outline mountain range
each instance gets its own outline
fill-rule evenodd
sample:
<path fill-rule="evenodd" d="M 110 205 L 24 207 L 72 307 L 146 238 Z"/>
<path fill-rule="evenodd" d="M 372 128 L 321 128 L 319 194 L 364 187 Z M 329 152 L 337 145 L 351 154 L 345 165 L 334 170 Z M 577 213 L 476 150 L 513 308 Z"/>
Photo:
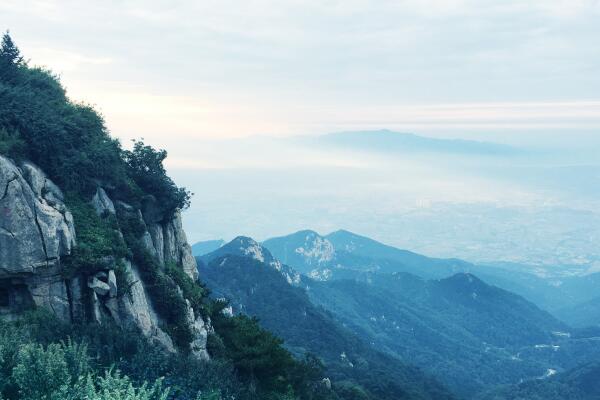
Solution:
<path fill-rule="evenodd" d="M 382 129 L 383 130 L 339 132 L 324 135 L 309 139 L 303 137 L 302 141 L 314 144 L 365 151 L 374 151 L 390 153 L 409 152 L 413 154 L 421 152 L 491 156 L 507 156 L 521 154 L 523 150 L 511 146 L 495 143 L 470 140 L 448 139 L 440 139 Z"/>
<path fill-rule="evenodd" d="M 368 238 L 345 231 L 338 231 L 324 237 L 312 231 L 302 231 L 291 235 L 267 240 L 261 245 L 249 238 L 241 237 L 200 258 L 200 274 L 217 295 L 230 299 L 234 312 L 258 316 L 265 325 L 284 338 L 289 348 L 302 352 L 314 345 L 323 354 L 322 346 L 338 350 L 335 344 L 323 343 L 321 326 L 333 327 L 368 344 L 369 350 L 393 357 L 406 365 L 414 365 L 435 377 L 460 397 L 471 398 L 482 394 L 497 384 L 516 385 L 520 382 L 548 378 L 592 360 L 600 355 L 595 330 L 585 332 L 573 328 L 518 295 L 487 283 L 476 275 L 479 271 L 495 280 L 507 279 L 489 273 L 493 268 L 486 268 L 458 260 L 435 259 L 387 246 Z M 307 315 L 326 315 L 327 324 L 321 321 L 302 330 L 297 328 L 307 309 L 312 311 Z M 284 303 L 289 310 L 300 304 L 302 313 L 290 314 L 279 311 Z M 229 271 L 231 260 L 235 260 L 235 271 Z M 279 282 L 276 290 L 269 282 Z"/>
<path fill-rule="evenodd" d="M 377 398 L 390 400 L 407 398 L 428 399 L 449 399 L 454 397 L 430 376 L 392 356 L 378 351 L 342 325 L 327 311 L 311 302 L 304 289 L 291 284 L 288 273 L 291 269 L 276 262 L 268 251 L 250 238 L 238 237 L 223 247 L 198 259 L 199 271 L 203 276 L 203 280 L 218 298 L 228 298 L 234 312 L 258 317 L 262 325 L 284 339 L 288 349 L 299 356 L 309 353 L 318 355 L 324 363 L 327 372 L 332 380 L 357 382 Z"/>

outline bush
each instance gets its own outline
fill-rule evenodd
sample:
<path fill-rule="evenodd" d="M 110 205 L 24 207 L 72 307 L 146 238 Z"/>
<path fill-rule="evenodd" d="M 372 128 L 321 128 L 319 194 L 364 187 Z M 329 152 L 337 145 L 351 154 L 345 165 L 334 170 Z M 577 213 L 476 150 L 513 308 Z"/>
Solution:
<path fill-rule="evenodd" d="M 59 344 L 51 344 L 45 350 L 41 345 L 35 344 L 26 344 L 20 348 L 16 361 L 16 365 L 13 370 L 12 377 L 16 385 L 23 400 L 41 400 L 54 398 L 57 393 L 64 392 L 70 383 L 71 379 L 66 361 L 64 355 L 64 349 Z"/>
<path fill-rule="evenodd" d="M 208 290 L 197 282 L 190 278 L 180 266 L 172 263 L 167 263 L 165 270 L 166 273 L 182 291 L 184 298 L 190 301 L 191 306 L 193 309 L 196 317 L 209 315 L 208 305 L 207 304 Z"/>
<path fill-rule="evenodd" d="M 73 248 L 71 256 L 63 257 L 63 273 L 68 279 L 80 273 L 88 275 L 95 273 L 99 269 L 107 268 L 111 262 L 128 256 L 128 250 L 123 238 L 118 234 L 119 225 L 114 215 L 108 215 L 103 218 L 97 215 L 95 209 L 78 195 L 73 193 L 67 193 L 66 202 L 74 218 L 77 235 L 77 246 Z"/>

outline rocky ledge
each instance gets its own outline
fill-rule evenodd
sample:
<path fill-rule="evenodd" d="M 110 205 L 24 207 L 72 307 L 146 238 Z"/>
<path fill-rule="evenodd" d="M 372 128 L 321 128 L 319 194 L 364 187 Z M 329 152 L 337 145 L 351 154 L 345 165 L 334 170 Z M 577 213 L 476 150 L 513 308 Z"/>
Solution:
<path fill-rule="evenodd" d="M 26 162 L 18 165 L 8 158 L 0 156 L 0 315 L 4 318 L 15 318 L 23 311 L 33 307 L 44 307 L 62 320 L 75 323 L 87 321 L 102 323 L 111 320 L 123 327 L 135 327 L 151 340 L 171 351 L 175 351 L 172 340 L 161 328 L 163 322 L 155 311 L 148 293 L 141 280 L 138 266 L 125 259 L 117 260 L 109 258 L 90 276 L 82 274 L 66 278 L 60 260 L 70 254 L 77 245 L 74 219 L 65 204 L 63 192 L 37 166 Z M 166 220 L 149 201 L 140 210 L 121 202 L 114 203 L 103 188 L 99 186 L 91 202 L 99 215 L 114 214 L 119 207 L 135 214 L 145 229 L 143 240 L 146 248 L 163 266 L 167 263 L 174 263 L 184 270 L 193 280 L 197 279 L 197 266 L 182 228 L 180 212 Z M 188 321 L 194 333 L 192 350 L 198 358 L 207 358 L 206 341 L 210 325 L 200 317 L 196 317 L 188 303 Z M 124 269 L 128 287 L 119 294 L 115 272 L 118 264 Z"/>

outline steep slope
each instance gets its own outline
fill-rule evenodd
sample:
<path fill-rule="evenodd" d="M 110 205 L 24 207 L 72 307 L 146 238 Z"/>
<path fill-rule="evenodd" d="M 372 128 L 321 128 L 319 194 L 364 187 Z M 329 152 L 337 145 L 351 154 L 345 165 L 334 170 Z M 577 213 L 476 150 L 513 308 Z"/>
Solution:
<path fill-rule="evenodd" d="M 20 167 L 7 158 L 0 156 L 0 186 L 5 188 L 0 203 L 5 215 L 0 222 L 0 313 L 13 318 L 29 308 L 40 307 L 48 309 L 60 320 L 74 322 L 100 322 L 109 319 L 124 327 L 137 327 L 145 336 L 174 352 L 176 342 L 160 327 L 169 323 L 161 313 L 156 299 L 151 300 L 151 292 L 145 285 L 144 279 L 148 266 L 142 265 L 136 257 L 128 258 L 108 253 L 96 260 L 82 255 L 76 240 L 78 231 L 84 247 L 90 227 L 76 217 L 90 218 L 99 227 L 111 220 L 110 240 L 120 242 L 120 246 L 125 246 L 124 235 L 128 235 L 124 225 L 137 223 L 139 231 L 136 235 L 146 252 L 156 259 L 163 267 L 170 263 L 183 270 L 192 281 L 198 278 L 196 264 L 183 231 L 179 211 L 168 219 L 151 203 L 147 203 L 144 213 L 121 201 L 115 205 L 102 187 L 98 187 L 89 204 L 78 205 L 74 218 L 62 192 L 42 171 L 30 162 L 23 163 Z M 207 329 L 200 315 L 194 318 L 192 308 L 181 299 L 182 310 L 196 354 L 202 358 L 207 358 L 206 345 Z M 119 218 L 123 227 L 118 225 Z"/>
<path fill-rule="evenodd" d="M 375 351 L 341 325 L 328 313 L 311 303 L 304 289 L 291 285 L 284 275 L 272 264 L 272 258 L 266 249 L 258 247 L 248 238 L 239 238 L 203 259 L 206 263 L 199 263 L 200 274 L 216 297 L 229 298 L 234 311 L 260 317 L 262 324 L 285 339 L 287 346 L 298 355 L 307 352 L 315 353 L 324 360 L 327 371 L 334 382 L 350 380 L 358 383 L 378 398 L 449 398 L 448 393 L 438 384 L 417 370 L 406 366 L 395 358 Z"/>

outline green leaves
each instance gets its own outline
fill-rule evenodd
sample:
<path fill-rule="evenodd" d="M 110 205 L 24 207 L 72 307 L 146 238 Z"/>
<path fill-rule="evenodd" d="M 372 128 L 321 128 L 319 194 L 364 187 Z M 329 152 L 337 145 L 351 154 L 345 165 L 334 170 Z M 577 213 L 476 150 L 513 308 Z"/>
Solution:
<path fill-rule="evenodd" d="M 125 150 L 122 152 L 123 158 L 127 165 L 129 174 L 140 188 L 147 193 L 151 193 L 156 199 L 156 203 L 160 206 L 161 210 L 168 218 L 171 217 L 176 209 L 185 209 L 189 207 L 192 193 L 183 188 L 178 188 L 172 180 L 167 175 L 163 165 L 163 162 L 167 156 L 166 150 L 157 150 L 145 144 L 140 140 L 133 140 L 134 145 L 131 151 Z"/>

